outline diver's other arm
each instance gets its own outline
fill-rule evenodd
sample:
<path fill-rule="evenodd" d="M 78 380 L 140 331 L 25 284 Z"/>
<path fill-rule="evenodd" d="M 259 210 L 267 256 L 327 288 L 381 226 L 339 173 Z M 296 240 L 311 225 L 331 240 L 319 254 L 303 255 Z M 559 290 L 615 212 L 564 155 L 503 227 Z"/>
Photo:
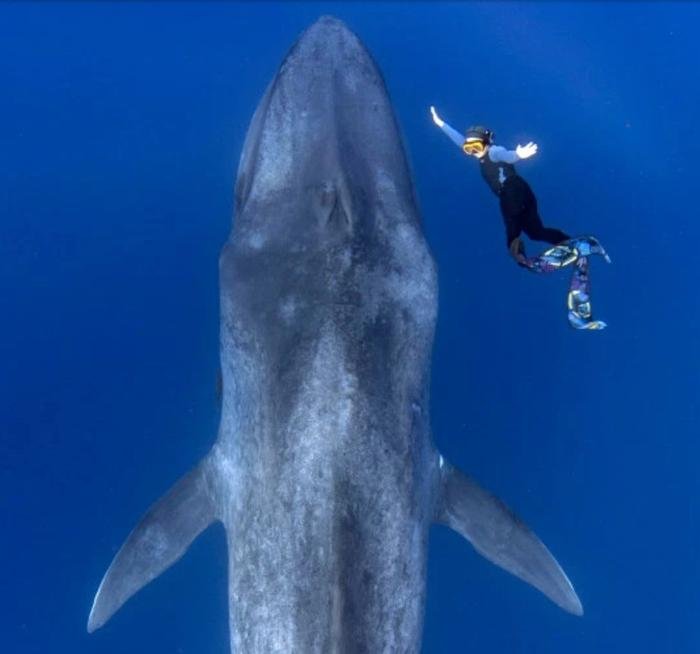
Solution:
<path fill-rule="evenodd" d="M 461 150 L 464 141 L 464 136 L 440 118 L 436 111 L 434 106 L 431 106 L 430 109 L 433 121 Z"/>
<path fill-rule="evenodd" d="M 532 156 L 537 153 L 538 146 L 532 141 L 523 146 L 517 144 L 515 152 L 520 159 L 526 159 Z"/>
<path fill-rule="evenodd" d="M 501 162 L 513 164 L 521 160 L 526 159 L 536 154 L 538 147 L 535 143 L 531 142 L 523 146 L 521 145 L 516 146 L 516 150 L 508 150 L 502 146 L 492 145 L 489 149 L 489 157 L 494 162 Z"/>

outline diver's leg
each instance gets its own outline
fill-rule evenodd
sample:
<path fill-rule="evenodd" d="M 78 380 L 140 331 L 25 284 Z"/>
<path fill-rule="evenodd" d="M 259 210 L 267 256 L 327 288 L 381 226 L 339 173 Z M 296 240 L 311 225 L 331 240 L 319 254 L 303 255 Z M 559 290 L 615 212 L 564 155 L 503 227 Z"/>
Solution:
<path fill-rule="evenodd" d="M 517 263 L 522 266 L 526 265 L 526 257 L 524 245 L 520 237 L 521 231 L 520 222 L 517 215 L 513 216 L 502 212 L 506 230 L 506 244 L 510 254 Z"/>
<path fill-rule="evenodd" d="M 522 231 L 519 222 L 515 219 L 504 216 L 504 220 L 506 231 L 506 244 L 508 249 L 512 252 L 515 247 L 522 247 L 519 237 Z M 517 241 L 521 245 L 513 245 Z"/>
<path fill-rule="evenodd" d="M 520 188 L 514 184 L 506 184 L 499 198 L 500 209 L 504 223 L 506 235 L 506 245 L 512 257 L 519 262 L 521 258 L 525 257 L 524 247 L 519 237 L 522 231 L 522 226 L 521 215 L 524 207 L 522 194 Z"/>
<path fill-rule="evenodd" d="M 536 197 L 528 186 L 525 201 L 525 207 L 522 218 L 522 224 L 523 230 L 531 240 L 542 241 L 555 245 L 569 239 L 569 235 L 558 229 L 550 227 L 545 227 L 538 212 L 537 202 Z"/>
<path fill-rule="evenodd" d="M 540 240 L 554 245 L 570 239 L 570 236 L 559 229 L 547 227 L 543 227 L 540 233 L 540 238 L 530 237 L 534 240 Z"/>
<path fill-rule="evenodd" d="M 578 255 L 576 251 L 564 244 L 570 237 L 560 230 L 544 227 L 537 211 L 537 202 L 529 186 L 525 186 L 522 194 L 525 207 L 519 216 L 519 223 L 524 233 L 533 240 L 544 241 L 560 247 L 550 248 L 539 255 L 530 257 L 522 256 L 516 258 L 516 262 L 534 272 L 543 273 L 550 273 L 574 262 Z"/>

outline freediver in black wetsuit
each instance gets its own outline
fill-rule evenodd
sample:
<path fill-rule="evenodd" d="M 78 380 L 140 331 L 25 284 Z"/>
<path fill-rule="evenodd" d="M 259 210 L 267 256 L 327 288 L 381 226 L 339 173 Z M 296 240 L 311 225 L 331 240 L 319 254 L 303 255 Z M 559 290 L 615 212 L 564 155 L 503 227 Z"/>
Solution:
<path fill-rule="evenodd" d="M 518 161 L 529 158 L 537 152 L 537 145 L 531 142 L 512 151 L 494 144 L 494 134 L 483 126 L 470 127 L 464 136 L 439 117 L 435 108 L 430 106 L 433 122 L 467 155 L 476 157 L 479 161 L 482 175 L 493 192 L 498 196 L 506 230 L 507 245 L 511 255 L 520 266 L 536 273 L 551 273 L 568 266 L 573 268 L 567 301 L 569 323 L 574 329 L 595 330 L 605 329 L 606 325 L 604 321 L 593 319 L 590 298 L 588 259 L 591 255 L 600 255 L 610 264 L 610 258 L 598 240 L 592 234 L 571 238 L 559 229 L 544 226 L 538 212 L 536 199 L 528 183 L 518 175 L 513 164 Z M 534 257 L 528 257 L 520 237 L 522 231 L 533 240 L 548 242 L 554 246 Z"/>
<path fill-rule="evenodd" d="M 524 246 L 519 235 L 523 232 L 531 239 L 556 245 L 571 238 L 559 229 L 544 226 L 538 213 L 536 197 L 527 182 L 516 172 L 514 163 L 532 156 L 537 152 L 537 145 L 531 142 L 524 146 L 518 145 L 513 152 L 493 143 L 494 136 L 491 131 L 481 126 L 470 127 L 464 136 L 439 117 L 434 107 L 430 107 L 433 121 L 467 155 L 476 157 L 479 161 L 482 176 L 493 192 L 498 196 L 506 231 L 507 246 L 511 254 L 518 264 L 525 265 L 526 258 Z"/>

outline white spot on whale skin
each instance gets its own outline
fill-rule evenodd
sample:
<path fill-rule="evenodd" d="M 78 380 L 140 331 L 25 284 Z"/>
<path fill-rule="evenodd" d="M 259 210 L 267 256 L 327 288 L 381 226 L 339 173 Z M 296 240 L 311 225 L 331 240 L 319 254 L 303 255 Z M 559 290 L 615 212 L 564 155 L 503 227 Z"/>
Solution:
<path fill-rule="evenodd" d="M 291 322 L 294 317 L 296 311 L 297 305 L 296 301 L 294 297 L 286 297 L 282 302 L 279 308 L 280 316 L 283 321 L 287 324 Z"/>
<path fill-rule="evenodd" d="M 264 244 L 265 240 L 262 234 L 258 231 L 253 231 L 248 238 L 248 244 L 252 249 L 256 250 L 260 250 Z"/>

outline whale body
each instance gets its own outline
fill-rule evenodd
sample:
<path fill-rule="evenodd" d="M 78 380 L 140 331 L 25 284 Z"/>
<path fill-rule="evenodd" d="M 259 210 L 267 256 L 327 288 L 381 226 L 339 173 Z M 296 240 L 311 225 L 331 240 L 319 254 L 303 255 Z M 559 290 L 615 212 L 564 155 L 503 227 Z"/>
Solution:
<path fill-rule="evenodd" d="M 226 529 L 229 557 L 229 604 L 231 651 L 239 654 L 420 652 L 425 599 L 428 534 L 431 523 L 444 523 L 464 536 L 481 555 L 534 586 L 568 612 L 583 613 L 570 581 L 544 545 L 503 503 L 444 460 L 433 445 L 429 415 L 430 362 L 438 305 L 436 267 L 423 235 L 413 183 L 389 96 L 378 68 L 359 39 L 342 22 L 325 16 L 311 26 L 291 49 L 265 93 L 250 124 L 236 179 L 233 230 L 220 255 L 220 354 L 223 383 L 221 421 L 217 439 L 208 455 L 147 512 L 115 557 L 98 589 L 88 623 L 89 632 L 103 625 L 126 600 L 182 556 L 192 541 L 209 525 L 219 520 Z"/>

